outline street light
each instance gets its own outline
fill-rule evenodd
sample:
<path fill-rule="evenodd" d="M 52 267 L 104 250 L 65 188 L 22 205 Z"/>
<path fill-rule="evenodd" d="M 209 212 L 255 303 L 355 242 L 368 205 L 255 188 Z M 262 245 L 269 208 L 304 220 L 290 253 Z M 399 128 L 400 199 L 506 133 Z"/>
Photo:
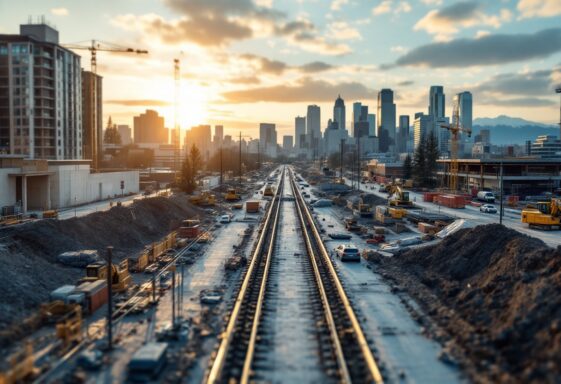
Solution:
<path fill-rule="evenodd" d="M 561 85 L 558 85 L 555 90 L 556 93 L 559 94 L 560 94 L 560 119 L 559 123 L 560 129 L 560 134 L 559 138 L 561 141 Z"/>

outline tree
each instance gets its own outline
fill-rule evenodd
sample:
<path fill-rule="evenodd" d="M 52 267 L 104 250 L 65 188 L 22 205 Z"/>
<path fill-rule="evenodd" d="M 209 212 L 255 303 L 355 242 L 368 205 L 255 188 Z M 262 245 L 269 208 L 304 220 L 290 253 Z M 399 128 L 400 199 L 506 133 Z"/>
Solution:
<path fill-rule="evenodd" d="M 423 135 L 419 144 L 415 149 L 413 161 L 413 179 L 416 185 L 417 184 L 423 187 L 425 179 L 426 162 L 425 145 L 425 139 Z"/>
<path fill-rule="evenodd" d="M 404 179 L 410 179 L 412 174 L 412 160 L 410 155 L 408 153 L 404 161 L 403 168 Z"/>
<path fill-rule="evenodd" d="M 437 161 L 440 155 L 438 144 L 438 140 L 435 134 L 431 133 L 428 137 L 425 143 L 425 154 L 426 158 L 425 165 L 425 185 L 429 187 L 435 187 L 436 183 Z"/>
<path fill-rule="evenodd" d="M 201 169 L 202 165 L 202 158 L 199 150 L 194 144 L 183 161 L 180 177 L 179 186 L 183 191 L 187 193 L 191 193 L 196 190 L 197 184 L 196 178 L 197 174 Z"/>
<path fill-rule="evenodd" d="M 108 120 L 107 126 L 104 132 L 104 137 L 103 139 L 104 143 L 109 144 L 121 144 L 121 136 L 118 130 L 117 129 L 116 125 L 112 124 L 112 121 L 110 116 Z"/>

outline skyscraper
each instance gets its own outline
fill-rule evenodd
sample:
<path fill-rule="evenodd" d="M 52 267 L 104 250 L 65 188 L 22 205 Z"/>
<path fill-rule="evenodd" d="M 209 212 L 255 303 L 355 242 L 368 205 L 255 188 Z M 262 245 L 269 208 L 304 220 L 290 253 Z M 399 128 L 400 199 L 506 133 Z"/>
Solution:
<path fill-rule="evenodd" d="M 83 115 L 82 119 L 83 125 L 83 134 L 82 138 L 83 148 L 83 158 L 92 160 L 92 167 L 97 170 L 102 157 L 103 129 L 102 120 L 102 77 L 89 71 L 82 71 L 82 97 Z"/>
<path fill-rule="evenodd" d="M 452 117 L 453 125 L 456 125 L 456 117 L 458 114 L 460 121 L 460 126 L 464 129 L 472 130 L 472 96 L 471 92 L 466 91 L 454 95 L 453 102 L 453 115 Z"/>
<path fill-rule="evenodd" d="M 379 148 L 381 152 L 395 151 L 396 127 L 396 106 L 393 100 L 393 91 L 390 89 L 382 89 L 378 94 L 378 126 L 377 135 L 379 138 Z"/>
<path fill-rule="evenodd" d="M 82 137 L 82 91 L 80 57 L 59 45 L 58 31 L 45 23 L 20 25 L 20 35 L 0 35 L 0 153 L 23 155 L 32 159 L 82 159 L 83 154 Z"/>
<path fill-rule="evenodd" d="M 213 141 L 215 145 L 219 146 L 222 144 L 224 133 L 223 125 L 215 125 L 215 129 L 214 132 L 215 132 Z"/>
<path fill-rule="evenodd" d="M 409 130 L 410 124 L 409 119 L 409 115 L 399 115 L 399 122 L 398 143 L 398 151 L 401 153 L 406 152 L 407 148 L 407 142 L 409 138 Z"/>
<path fill-rule="evenodd" d="M 346 128 L 346 110 L 344 102 L 340 95 L 339 95 L 335 102 L 333 113 L 333 121 L 337 122 L 338 123 L 339 129 L 345 130 Z"/>
<path fill-rule="evenodd" d="M 442 86 L 430 86 L 428 114 L 434 116 L 436 121 L 437 118 L 443 118 L 445 115 L 445 95 Z"/>
<path fill-rule="evenodd" d="M 369 136 L 376 136 L 376 114 L 368 114 L 367 116 L 367 120 L 369 124 Z"/>
<path fill-rule="evenodd" d="M 271 157 L 276 157 L 277 151 L 277 138 L 276 125 L 268 123 L 260 123 L 260 134 L 259 138 L 260 142 L 260 151 Z"/>
<path fill-rule="evenodd" d="M 143 143 L 149 143 L 168 144 L 168 131 L 164 126 L 164 118 L 158 115 L 158 113 L 154 110 L 146 110 L 146 112 L 134 117 L 134 141 L 136 144 Z"/>
<path fill-rule="evenodd" d="M 293 136 L 289 135 L 284 135 L 283 138 L 283 151 L 286 153 L 288 153 L 292 151 L 293 147 Z"/>
<path fill-rule="evenodd" d="M 431 134 L 434 127 L 434 121 L 432 115 L 428 115 L 421 113 L 416 113 L 414 123 L 414 148 L 416 149 L 421 142 L 423 138 L 425 138 L 430 132 Z"/>
<path fill-rule="evenodd" d="M 354 103 L 353 104 L 353 116 L 352 125 L 351 127 L 354 131 L 354 126 L 355 123 L 359 122 L 361 118 L 361 114 L 362 104 L 361 102 L 356 102 Z M 354 132 L 353 130 L 353 132 L 350 133 L 354 136 Z"/>
<path fill-rule="evenodd" d="M 295 119 L 295 146 L 296 150 L 299 150 L 306 147 L 306 118 L 304 117 L 297 116 Z"/>
<path fill-rule="evenodd" d="M 117 129 L 120 135 L 121 139 L 121 144 L 124 145 L 128 145 L 132 143 L 132 139 L 131 128 L 127 125 L 117 125 Z"/>
<path fill-rule="evenodd" d="M 199 125 L 193 127 L 185 133 L 184 144 L 185 150 L 188 152 L 193 145 L 197 147 L 201 155 L 202 159 L 206 161 L 210 158 L 211 144 L 211 125 Z"/>
<path fill-rule="evenodd" d="M 316 105 L 309 105 L 307 108 L 306 135 L 309 149 L 311 150 L 311 154 L 313 158 L 317 157 L 319 155 L 321 135 L 321 118 L 320 107 Z"/>

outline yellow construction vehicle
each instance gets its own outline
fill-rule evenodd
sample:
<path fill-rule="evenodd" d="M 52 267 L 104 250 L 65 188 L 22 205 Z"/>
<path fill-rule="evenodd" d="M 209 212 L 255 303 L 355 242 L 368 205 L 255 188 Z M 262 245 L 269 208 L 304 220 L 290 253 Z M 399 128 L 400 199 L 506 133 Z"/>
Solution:
<path fill-rule="evenodd" d="M 552 198 L 550 202 L 538 202 L 535 207 L 528 207 L 522 210 L 521 219 L 522 223 L 528 223 L 530 228 L 545 230 L 550 230 L 561 229 L 561 198 Z"/>
<path fill-rule="evenodd" d="M 43 212 L 43 218 L 46 219 L 58 219 L 58 211 L 56 210 L 48 210 Z"/>
<path fill-rule="evenodd" d="M 215 206 L 216 202 L 215 195 L 210 193 L 206 191 L 205 191 L 201 193 L 190 197 L 189 200 L 192 204 L 199 206 L 207 207 L 211 206 Z"/>
<path fill-rule="evenodd" d="M 112 288 L 113 292 L 125 292 L 131 283 L 131 277 L 128 268 L 128 260 L 126 259 L 117 264 L 112 264 Z M 82 282 L 89 282 L 103 279 L 107 280 L 107 264 L 95 263 L 87 266 L 86 269 L 86 277 L 80 280 Z"/>
<path fill-rule="evenodd" d="M 409 198 L 409 192 L 403 191 L 400 185 L 396 184 L 391 184 L 391 185 L 388 191 L 389 197 L 390 198 L 389 203 L 390 206 L 413 206 L 413 202 Z"/>
<path fill-rule="evenodd" d="M 239 195 L 235 189 L 231 188 L 229 189 L 228 189 L 226 194 L 225 195 L 225 200 L 228 201 L 237 201 L 241 200 L 241 196 Z"/>
<path fill-rule="evenodd" d="M 388 207 L 388 213 L 392 218 L 396 219 L 400 219 L 404 218 L 407 214 L 407 210 L 403 208 Z"/>
<path fill-rule="evenodd" d="M 28 342 L 25 346 L 25 348 L 15 353 L 7 359 L 8 365 L 6 371 L 0 373 L 0 384 L 12 384 L 19 383 L 35 375 L 34 360 L 35 360 L 33 350 L 32 344 Z"/>
<path fill-rule="evenodd" d="M 264 190 L 263 195 L 264 196 L 270 196 L 270 197 L 274 196 L 274 187 L 272 185 L 268 184 L 267 184 Z"/>

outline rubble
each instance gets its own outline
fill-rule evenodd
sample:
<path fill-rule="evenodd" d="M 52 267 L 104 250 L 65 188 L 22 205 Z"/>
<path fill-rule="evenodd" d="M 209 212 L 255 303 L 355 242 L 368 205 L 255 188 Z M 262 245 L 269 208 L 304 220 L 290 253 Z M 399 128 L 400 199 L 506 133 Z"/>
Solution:
<path fill-rule="evenodd" d="M 495 382 L 527 383 L 532 382 L 557 382 L 561 374 L 561 295 L 561 247 L 550 249 L 541 241 L 497 224 L 491 224 L 468 229 L 462 229 L 448 236 L 436 245 L 402 252 L 391 258 L 372 255 L 375 269 L 418 301 L 423 309 L 434 321 L 439 329 L 433 333 L 440 342 L 447 345 L 447 356 L 451 353 L 459 360 L 472 380 L 480 383 Z"/>

